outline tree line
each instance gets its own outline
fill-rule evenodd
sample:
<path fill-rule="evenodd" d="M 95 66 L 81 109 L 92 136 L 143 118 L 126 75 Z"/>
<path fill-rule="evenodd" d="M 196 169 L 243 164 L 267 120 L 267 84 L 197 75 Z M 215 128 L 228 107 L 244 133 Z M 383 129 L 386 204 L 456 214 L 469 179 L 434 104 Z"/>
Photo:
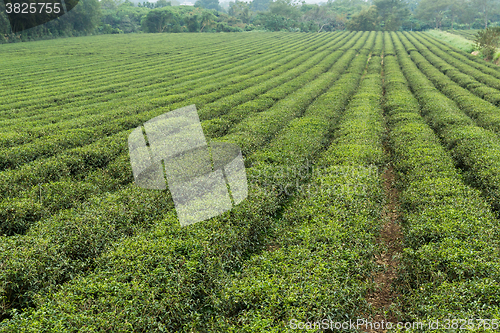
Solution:
<path fill-rule="evenodd" d="M 4 2 L 0 1 L 0 43 L 94 34 L 111 34 L 149 32 L 154 33 L 172 32 L 235 32 L 255 30 L 315 32 L 342 30 L 384 30 L 388 31 L 438 29 L 479 29 L 500 25 L 500 1 L 496 0 L 332 0 L 319 4 L 307 4 L 303 1 L 293 0 L 273 0 L 234 1 L 222 3 L 217 0 L 197 0 L 193 6 L 183 5 L 176 0 L 159 0 L 155 2 L 136 2 L 117 0 L 80 0 L 78 5 L 67 14 L 47 23 L 19 33 L 13 33 L 6 15 Z"/>

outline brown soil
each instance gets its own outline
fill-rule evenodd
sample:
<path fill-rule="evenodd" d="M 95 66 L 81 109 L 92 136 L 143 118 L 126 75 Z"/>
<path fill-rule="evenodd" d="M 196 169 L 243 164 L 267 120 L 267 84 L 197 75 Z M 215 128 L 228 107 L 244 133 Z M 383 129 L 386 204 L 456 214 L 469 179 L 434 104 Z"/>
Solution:
<path fill-rule="evenodd" d="M 398 262 L 395 255 L 401 252 L 401 245 L 402 237 L 401 228 L 399 222 L 400 217 L 398 209 L 399 206 L 398 199 L 399 194 L 394 185 L 395 181 L 395 173 L 393 167 L 389 166 L 383 174 L 384 184 L 384 189 L 386 193 L 387 202 L 383 209 L 382 215 L 384 223 L 383 227 L 377 242 L 384 245 L 386 250 L 375 258 L 378 265 L 382 266 L 384 270 L 377 273 L 374 277 L 375 288 L 368 294 L 367 300 L 372 306 L 375 312 L 372 318 L 365 318 L 373 323 L 377 322 L 380 323 L 389 321 L 393 323 L 397 322 L 394 312 L 394 301 L 398 295 L 394 293 L 391 287 L 393 281 L 396 277 L 396 273 Z M 371 329 L 363 327 L 362 332 L 387 332 L 383 329 Z"/>

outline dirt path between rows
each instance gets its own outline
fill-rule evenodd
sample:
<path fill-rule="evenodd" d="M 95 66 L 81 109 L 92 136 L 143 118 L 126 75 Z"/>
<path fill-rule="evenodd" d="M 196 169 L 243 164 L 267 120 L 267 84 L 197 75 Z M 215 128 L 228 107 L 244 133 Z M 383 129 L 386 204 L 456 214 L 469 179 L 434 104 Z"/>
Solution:
<path fill-rule="evenodd" d="M 367 299 L 376 313 L 372 318 L 365 318 L 372 322 L 374 326 L 363 327 L 363 332 L 387 332 L 383 328 L 376 329 L 378 323 L 389 321 L 393 323 L 397 322 L 395 314 L 394 302 L 397 296 L 392 289 L 392 284 L 396 276 L 398 262 L 395 256 L 401 252 L 401 245 L 402 237 L 401 228 L 399 222 L 400 217 L 399 212 L 399 205 L 398 201 L 399 193 L 395 186 L 395 173 L 392 166 L 388 166 L 383 175 L 384 183 L 384 190 L 386 194 L 386 203 L 383 209 L 382 216 L 384 223 L 380 234 L 377 240 L 378 243 L 385 247 L 385 250 L 375 258 L 377 264 L 385 269 L 377 273 L 374 278 L 375 289 L 368 295 Z"/>
<path fill-rule="evenodd" d="M 391 164 L 389 164 L 383 174 L 383 184 L 386 200 L 382 213 L 383 226 L 377 241 L 384 248 L 383 252 L 375 257 L 377 265 L 384 267 L 382 271 L 376 273 L 373 279 L 375 286 L 368 295 L 366 299 L 375 312 L 372 317 L 364 318 L 368 321 L 373 324 L 364 326 L 363 325 L 362 332 L 387 332 L 383 323 L 388 322 L 397 323 L 395 299 L 399 296 L 392 290 L 392 284 L 396 277 L 398 262 L 396 255 L 402 251 L 402 233 L 400 224 L 399 199 L 399 192 L 395 185 L 396 181 L 396 174 Z M 384 145 L 384 149 L 390 160 L 391 152 L 387 141 Z M 384 82 L 384 73 L 382 70 L 382 79 Z M 383 55 L 382 57 L 382 66 L 383 64 Z M 389 135 L 389 129 L 386 130 Z"/>

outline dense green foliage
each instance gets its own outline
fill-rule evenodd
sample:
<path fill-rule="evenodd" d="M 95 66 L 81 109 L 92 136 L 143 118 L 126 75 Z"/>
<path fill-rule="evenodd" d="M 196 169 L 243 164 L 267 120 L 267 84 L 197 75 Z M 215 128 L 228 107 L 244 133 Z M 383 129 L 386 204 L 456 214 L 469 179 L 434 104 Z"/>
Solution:
<path fill-rule="evenodd" d="M 377 311 L 366 296 L 379 288 L 372 279 L 385 268 L 375 259 L 385 248 L 378 240 L 386 219 L 385 171 L 395 169 L 403 239 L 396 279 L 392 287 L 400 294 L 393 304 L 399 321 L 425 321 L 450 318 L 499 318 L 500 240 L 499 218 L 500 214 L 500 71 L 490 64 L 444 44 L 424 32 L 334 32 L 330 33 L 164 34 L 97 36 L 2 46 L 0 76 L 10 78 L 0 83 L 0 332 L 65 332 L 88 331 L 143 332 L 291 332 L 290 321 L 342 321 L 373 316 Z M 146 190 L 134 186 L 126 139 L 132 130 L 151 118 L 189 104 L 196 104 L 204 133 L 212 140 L 237 143 L 243 151 L 249 187 L 248 199 L 224 214 L 186 227 L 180 227 L 169 190 Z M 165 29 L 173 29 L 177 22 L 167 15 Z M 209 16 L 196 30 L 211 29 Z M 156 13 L 174 13 L 166 6 L 154 9 Z"/>
<path fill-rule="evenodd" d="M 476 29 L 499 25 L 500 21 L 500 3 L 495 0 L 424 0 L 411 2 L 403 0 L 330 0 L 319 5 L 292 0 L 255 0 L 246 2 L 237 0 L 221 3 L 217 0 L 198 0 L 191 5 L 174 0 L 159 0 L 153 3 L 127 0 L 80 0 L 78 5 L 66 15 L 42 25 L 17 33 L 12 33 L 5 11 L 5 5 L 0 1 L 0 43 L 25 41 L 63 37 L 99 34 L 142 33 L 221 32 L 239 32 L 256 30 L 275 31 L 316 32 L 341 30 L 366 31 L 380 30 L 385 31 L 438 29 Z M 491 52 L 485 55 L 491 57 Z"/>
<path fill-rule="evenodd" d="M 481 49 L 486 58 L 492 59 L 497 49 L 500 48 L 500 27 L 496 27 L 492 28 L 488 28 L 484 30 L 479 31 L 474 41 L 478 48 Z"/>
<path fill-rule="evenodd" d="M 406 211 L 404 222 L 405 234 L 405 246 L 400 274 L 400 289 L 403 294 L 402 312 L 408 320 L 443 319 L 451 314 L 455 318 L 498 318 L 498 303 L 492 295 L 497 294 L 496 282 L 500 273 L 500 261 L 497 255 L 499 240 L 498 220 L 491 212 L 487 204 L 487 199 L 496 207 L 499 200 L 494 200 L 485 192 L 482 198 L 478 191 L 467 184 L 478 185 L 468 181 L 469 176 L 478 180 L 485 175 L 481 169 L 492 168 L 499 155 L 490 144 L 488 132 L 475 126 L 456 105 L 440 93 L 408 57 L 407 52 L 414 53 L 413 48 L 402 35 L 392 34 L 397 56 L 386 59 L 384 68 L 386 72 L 386 109 L 389 115 L 389 122 L 393 127 L 391 134 L 395 157 L 395 166 L 401 174 L 403 207 Z M 386 41 L 386 46 L 392 49 L 392 41 Z M 415 98 L 407 87 L 407 79 Z M 445 145 L 441 146 L 439 138 Z M 431 129 L 438 135 L 439 140 Z"/>

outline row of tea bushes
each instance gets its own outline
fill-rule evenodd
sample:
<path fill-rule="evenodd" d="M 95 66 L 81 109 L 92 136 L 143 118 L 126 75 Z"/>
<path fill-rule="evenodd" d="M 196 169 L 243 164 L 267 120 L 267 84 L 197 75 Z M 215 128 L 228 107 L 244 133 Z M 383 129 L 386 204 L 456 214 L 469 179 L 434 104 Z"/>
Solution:
<path fill-rule="evenodd" d="M 456 103 L 467 115 L 476 120 L 477 124 L 487 129 L 500 133 L 500 109 L 474 95 L 466 89 L 462 88 L 448 77 L 439 71 L 420 54 L 421 51 L 411 51 L 410 54 L 413 61 L 434 85 L 445 95 Z M 416 40 L 412 45 L 409 40 L 402 36 L 401 37 L 403 44 L 408 48 L 414 45 L 418 48 L 422 47 Z"/>
<path fill-rule="evenodd" d="M 494 318 L 498 315 L 498 289 L 493 282 L 500 277 L 500 261 L 495 254 L 498 250 L 499 240 L 498 223 L 480 192 L 464 184 L 463 179 L 455 167 L 453 159 L 441 144 L 438 138 L 420 115 L 420 105 L 409 89 L 403 71 L 413 87 L 412 81 L 416 67 L 412 66 L 402 45 L 393 33 L 399 59 L 391 55 L 384 56 L 384 85 L 385 89 L 384 106 L 388 118 L 389 136 L 395 168 L 398 173 L 403 221 L 404 246 L 398 271 L 397 289 L 400 295 L 400 321 L 429 322 L 437 319 Z M 386 48 L 392 50 L 392 40 L 385 39 Z"/>
<path fill-rule="evenodd" d="M 108 192 L 113 192 L 133 181 L 131 166 L 128 154 L 124 154 L 117 157 L 115 161 L 109 163 L 105 168 L 96 170 L 90 173 L 83 179 L 78 181 L 68 178 L 63 178 L 57 181 L 45 183 L 32 187 L 25 191 L 18 193 L 18 197 L 8 197 L 0 202 L 0 234 L 9 236 L 16 234 L 24 234 L 31 226 L 42 218 L 46 218 L 54 214 L 60 210 L 67 209 L 78 206 L 92 196 L 102 195 Z"/>
<path fill-rule="evenodd" d="M 365 31 L 362 38 L 354 38 L 348 43 L 349 51 L 335 51 L 329 56 L 328 61 L 323 62 L 322 66 L 317 66 L 315 70 L 317 74 L 311 73 L 312 78 L 317 76 L 322 73 L 324 74 L 320 76 L 314 81 L 309 82 L 310 79 L 304 79 L 296 83 L 300 86 L 304 85 L 300 90 L 296 91 L 294 95 L 281 100 L 266 111 L 251 116 L 245 119 L 232 129 L 226 137 L 228 141 L 235 142 L 243 148 L 243 153 L 246 154 L 246 149 L 252 149 L 253 146 L 258 146 L 268 141 L 271 136 L 282 128 L 290 121 L 304 112 L 306 107 L 317 97 L 326 91 L 331 84 L 336 80 L 341 72 L 345 70 L 356 53 L 355 49 L 360 49 L 363 45 L 368 37 L 369 33 Z M 278 91 L 268 97 L 274 98 L 286 92 Z M 358 37 L 363 33 L 359 32 Z M 327 69 L 329 73 L 324 73 Z"/>
<path fill-rule="evenodd" d="M 446 50 L 449 54 L 467 64 L 470 66 L 480 70 L 485 73 L 493 76 L 500 79 L 500 68 L 496 65 L 489 62 L 485 61 L 479 57 L 466 53 L 450 44 L 446 43 L 434 38 L 430 37 L 429 39 L 438 47 L 442 49 L 442 50 Z M 422 33 L 426 36 L 430 35 L 426 33 Z"/>
<path fill-rule="evenodd" d="M 152 112 L 144 111 L 140 113 L 119 118 L 98 126 L 94 126 L 90 129 L 72 130 L 40 138 L 28 144 L 0 150 L 0 170 L 7 168 L 14 168 L 40 157 L 52 156 L 62 152 L 66 149 L 85 145 L 104 136 L 113 134 L 136 127 L 155 115 L 157 112 L 154 108 Z M 274 71 L 268 71 L 264 74 L 243 81 L 239 83 L 233 82 L 234 78 L 229 78 L 224 81 L 230 81 L 229 89 L 220 89 L 213 93 L 209 94 L 211 98 L 219 98 L 216 102 L 209 104 L 212 112 L 207 112 L 204 107 L 199 110 L 200 118 L 204 119 L 216 116 L 215 107 L 224 105 L 224 110 L 219 112 L 227 111 L 230 107 L 254 97 L 258 90 L 247 93 L 241 93 L 242 90 L 247 92 L 249 88 L 263 81 L 271 83 L 263 88 L 271 89 L 272 85 L 276 85 L 284 81 L 278 81 L 268 82 L 271 78 L 284 72 L 293 66 L 297 66 L 290 75 L 298 75 L 306 69 L 312 66 L 329 53 L 327 51 L 319 52 L 314 58 L 307 54 L 313 50 L 307 49 L 302 57 L 296 57 L 301 54 L 294 53 L 294 58 L 284 60 L 293 60 Z M 200 90 L 186 87 L 188 93 L 182 97 L 187 98 L 194 96 L 198 99 L 203 95 Z M 267 65 L 277 60 L 272 58 L 268 61 L 264 61 L 259 67 L 259 75 L 263 69 L 268 70 Z M 181 97 L 174 99 L 168 97 L 162 101 L 179 104 L 183 101 Z M 76 118 L 72 123 L 82 126 L 81 119 Z M 328 43 L 320 49 L 328 48 L 332 44 Z M 283 79 L 290 79 L 288 72 Z M 220 98 L 225 95 L 230 95 L 230 97 Z M 221 82 L 227 86 L 229 82 Z M 91 127 L 92 124 L 85 124 Z M 260 92 L 264 92 L 261 87 Z M 153 105 L 153 101 L 149 102 Z"/>
<path fill-rule="evenodd" d="M 256 83 L 250 87 L 237 93 L 221 99 L 215 102 L 208 104 L 198 111 L 201 120 L 213 119 L 218 120 L 221 116 L 225 115 L 235 107 L 240 104 L 251 101 L 257 98 L 271 98 L 276 101 L 285 97 L 292 91 L 298 89 L 301 85 L 295 82 L 302 81 L 301 76 L 307 75 L 311 72 L 316 72 L 315 67 L 319 65 L 320 61 L 329 55 L 336 49 L 341 46 L 352 41 L 348 35 L 342 35 L 315 49 L 309 48 L 305 49 L 303 53 L 295 53 L 293 58 L 285 61 L 285 65 L 279 68 L 273 76 L 263 75 L 256 78 Z M 310 56 L 313 52 L 314 56 Z"/>
<path fill-rule="evenodd" d="M 438 47 L 433 44 L 430 38 L 426 38 L 426 34 L 422 34 L 406 34 L 407 36 L 412 37 L 416 39 L 423 44 L 426 48 L 444 61 L 445 61 L 463 73 L 470 76 L 478 81 L 483 83 L 488 86 L 496 89 L 497 91 L 500 90 L 500 72 L 494 71 L 492 75 L 487 74 L 482 71 L 467 64 L 448 54 L 449 49 L 442 49 Z"/>
<path fill-rule="evenodd" d="M 375 244 L 375 236 L 379 232 L 383 199 L 382 183 L 377 165 L 384 165 L 384 159 L 382 143 L 384 127 L 380 102 L 382 97 L 380 56 L 371 55 L 366 75 L 357 89 L 368 58 L 368 53 L 360 52 L 347 74 L 341 80 L 348 78 L 355 83 L 344 91 L 333 89 L 325 94 L 326 109 L 306 115 L 303 119 L 314 120 L 326 124 L 330 121 L 338 122 L 333 141 L 315 166 L 320 170 L 313 170 L 310 184 L 297 193 L 284 212 L 276 238 L 266 250 L 253 256 L 222 292 L 217 304 L 221 309 L 213 321 L 215 330 L 233 332 L 278 332 L 293 331 L 296 323 L 314 322 L 321 323 L 325 319 L 335 322 L 342 322 L 350 318 L 364 317 L 371 310 L 365 298 L 370 286 L 368 281 L 376 269 L 373 258 L 378 249 Z M 335 109 L 330 109 L 327 100 L 337 98 L 345 103 L 350 100 L 345 111 L 338 115 Z M 296 146 L 300 152 L 301 145 L 297 139 Z M 370 150 L 366 151 L 364 144 L 372 146 Z M 326 111 L 337 116 L 333 119 Z M 341 151 L 343 158 L 337 159 Z M 357 90 L 353 97 L 348 96 Z"/>
<path fill-rule="evenodd" d="M 114 248 L 98 259 L 96 271 L 89 274 L 83 274 L 64 284 L 53 294 L 44 292 L 35 297 L 37 307 L 14 317 L 4 330 L 23 329 L 54 331 L 77 328 L 91 330 L 107 329 L 114 331 L 206 331 L 221 328 L 215 318 L 224 305 L 218 295 L 233 278 L 234 274 L 242 270 L 250 257 L 266 248 L 276 234 L 272 231 L 280 227 L 279 213 L 288 196 L 267 186 L 267 179 L 273 178 L 275 187 L 295 181 L 293 173 L 277 179 L 272 177 L 284 166 L 254 158 L 254 167 L 246 169 L 250 186 L 249 197 L 234 209 L 218 217 L 181 229 L 173 212 L 157 223 L 155 230 L 125 239 L 115 244 Z M 284 129 L 266 150 L 266 157 L 273 153 L 279 155 L 282 150 L 292 151 L 295 144 L 306 145 L 310 143 L 310 149 L 303 149 L 284 165 L 298 171 L 308 159 L 312 161 L 317 153 L 317 141 L 302 142 L 279 139 L 292 137 L 288 132 L 295 132 L 299 129 L 292 124 Z M 305 110 L 306 115 L 318 112 L 327 116 L 328 99 L 324 99 L 323 104 L 316 102 Z M 248 153 L 257 152 L 266 146 L 263 141 L 260 146 L 245 149 Z M 317 123 L 317 133 L 327 134 L 324 127 Z M 346 103 L 349 98 L 337 90 Z M 356 59 L 352 64 L 358 66 L 361 60 Z M 266 126 L 265 118 L 257 125 Z M 305 86 L 302 91 L 310 91 Z"/>
<path fill-rule="evenodd" d="M 481 83 L 475 80 L 472 76 L 465 74 L 458 70 L 456 64 L 460 61 L 453 59 L 457 61 L 450 61 L 445 57 L 446 53 L 437 55 L 435 50 L 433 50 L 431 45 L 424 40 L 419 40 L 413 37 L 414 36 L 406 33 L 406 36 L 414 45 L 419 51 L 422 56 L 433 65 L 461 87 L 469 90 L 474 94 L 497 106 L 500 105 L 500 91 L 496 89 L 500 88 L 500 79 L 491 78 L 492 81 L 497 83 L 498 87 L 492 88 Z M 487 103 L 482 100 L 480 103 L 486 107 Z M 474 97 L 472 98 L 475 102 L 480 100 Z M 445 86 L 447 86 L 447 84 L 440 83 Z M 472 94 L 468 94 L 468 96 L 473 96 Z"/>
<path fill-rule="evenodd" d="M 311 103 L 304 112 L 303 117 L 293 119 L 284 130 L 283 129 L 277 137 L 273 138 L 268 147 L 259 152 L 252 155 L 247 159 L 248 163 L 253 165 L 253 161 L 271 164 L 284 165 L 288 163 L 297 164 L 297 159 L 302 160 L 307 154 L 318 152 L 331 140 L 330 132 L 334 131 L 339 118 L 349 99 L 357 89 L 361 77 L 365 68 L 370 49 L 374 46 L 376 33 L 371 32 L 362 49 L 354 56 L 353 52 L 346 53 L 328 72 L 335 81 L 328 89 Z"/>
<path fill-rule="evenodd" d="M 494 210 L 500 209 L 500 176 L 497 171 L 500 167 L 500 146 L 497 135 L 490 131 L 474 125 L 473 121 L 451 100 L 439 92 L 429 80 L 408 57 L 403 57 L 402 54 L 408 51 L 412 53 L 412 59 L 417 57 L 415 52 L 411 52 L 408 47 L 403 46 L 402 42 L 409 42 L 399 33 L 394 42 L 400 58 L 400 62 L 406 77 L 414 93 L 422 107 L 422 111 L 430 125 L 438 134 L 440 138 L 450 151 L 456 165 L 462 169 L 468 181 L 479 188 Z"/>
<path fill-rule="evenodd" d="M 79 181 L 72 184 L 70 179 L 61 183 L 66 184 L 70 183 L 69 189 L 72 189 L 58 195 L 56 201 L 47 206 L 45 202 L 40 202 L 38 196 L 32 194 L 33 190 L 25 189 L 25 193 L 13 192 L 11 187 L 10 197 L 0 204 L 0 216 L 4 217 L 0 230 L 5 234 L 22 233 L 34 222 L 41 218 L 42 215 L 51 214 L 62 208 L 69 208 L 91 196 L 104 192 L 130 179 L 130 167 L 123 167 L 124 161 L 129 161 L 125 150 L 119 159 L 122 172 L 107 174 L 104 177 L 99 170 L 95 171 L 97 177 L 89 176 L 83 181 Z M 303 75 L 313 71 L 317 74 L 317 69 L 306 71 L 305 70 L 315 64 L 327 54 L 319 54 L 292 71 L 292 75 L 297 75 L 304 71 Z M 40 187 L 41 192 L 43 187 L 43 197 L 50 198 L 46 192 L 50 193 L 53 186 L 51 182 Z M 293 93 L 300 85 L 294 84 L 294 86 L 288 89 L 288 93 Z M 150 115 L 141 115 L 141 121 L 147 120 Z M 89 173 L 76 173 L 79 179 Z M 75 174 L 61 174 L 67 178 L 75 175 Z M 11 176 L 18 186 L 19 184 L 19 179 Z M 56 160 L 60 162 L 61 156 L 58 156 Z M 204 121 L 201 126 L 206 129 Z M 293 80 L 286 84 L 292 83 L 297 80 Z M 39 187 L 35 187 L 35 194 Z M 31 186 L 37 185 L 33 182 Z M 285 74 L 285 78 L 290 77 Z M 90 150 L 94 150 L 93 145 Z M 85 183 L 90 181 L 90 185 Z M 125 180 L 122 178 L 125 174 Z M 232 114 L 231 110 L 228 114 Z"/>

